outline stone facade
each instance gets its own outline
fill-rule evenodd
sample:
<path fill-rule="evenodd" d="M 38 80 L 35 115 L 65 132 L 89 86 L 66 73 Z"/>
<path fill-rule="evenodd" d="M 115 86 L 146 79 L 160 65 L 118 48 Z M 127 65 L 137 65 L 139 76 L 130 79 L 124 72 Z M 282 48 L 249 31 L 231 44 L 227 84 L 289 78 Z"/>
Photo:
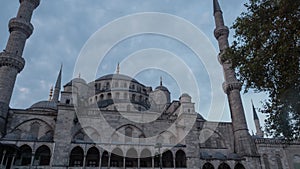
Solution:
<path fill-rule="evenodd" d="M 214 14 L 216 21 L 215 35 L 219 43 L 220 49 L 220 62 L 224 69 L 225 81 L 223 87 L 225 92 L 228 96 L 231 112 L 232 122 L 209 122 L 196 112 L 192 98 L 184 92 L 178 100 L 170 101 L 170 92 L 162 83 L 153 90 L 151 86 L 146 86 L 134 79 L 120 73 L 105 75 L 88 84 L 83 78 L 76 78 L 67 83 L 61 92 L 61 84 L 62 68 L 59 72 L 54 91 L 53 97 L 46 101 L 40 101 L 25 109 L 8 108 L 12 90 L 17 73 L 21 71 L 23 66 L 16 68 L 22 60 L 21 53 L 17 53 L 17 61 L 10 63 L 12 49 L 23 50 L 26 38 L 31 35 L 30 22 L 32 12 L 39 4 L 39 0 L 22 0 L 16 23 L 10 25 L 16 25 L 22 21 L 24 27 L 10 26 L 11 36 L 8 42 L 9 46 L 5 52 L 0 54 L 0 111 L 1 115 L 0 124 L 2 136 L 0 142 L 0 168 L 39 168 L 43 169 L 50 168 L 61 169 L 74 168 L 164 168 L 237 169 L 300 169 L 300 142 L 286 142 L 280 139 L 268 138 L 263 138 L 261 133 L 251 136 L 248 131 L 240 95 L 240 85 L 236 79 L 228 61 L 222 59 L 222 53 L 228 46 L 228 29 L 224 24 L 220 7 L 217 0 L 214 0 Z M 260 130 L 258 117 L 255 116 L 256 126 Z M 6 85 L 12 86 L 7 90 Z"/>

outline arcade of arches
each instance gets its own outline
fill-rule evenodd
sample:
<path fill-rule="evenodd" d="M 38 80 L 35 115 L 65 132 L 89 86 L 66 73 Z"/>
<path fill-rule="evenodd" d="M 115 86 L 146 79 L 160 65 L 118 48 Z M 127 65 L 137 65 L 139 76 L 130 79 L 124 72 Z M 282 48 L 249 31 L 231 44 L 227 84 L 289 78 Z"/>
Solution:
<path fill-rule="evenodd" d="M 78 167 L 84 166 L 91 167 L 99 167 L 97 166 L 106 167 L 118 167 L 141 168 L 145 168 L 160 167 L 160 157 L 161 159 L 163 168 L 178 168 L 187 168 L 186 157 L 184 150 L 179 150 L 174 154 L 169 150 L 163 153 L 162 156 L 156 155 L 158 156 L 151 156 L 151 152 L 147 149 L 142 150 L 139 157 L 136 150 L 132 148 L 130 149 L 124 154 L 122 150 L 116 147 L 110 154 L 105 150 L 100 158 L 100 153 L 98 149 L 94 147 L 90 148 L 87 153 L 85 157 L 84 152 L 81 147 L 76 147 L 72 149 L 70 156 L 69 166 Z"/>
<path fill-rule="evenodd" d="M 90 147 L 85 155 L 81 147 L 77 146 L 72 149 L 70 153 L 69 166 L 74 167 L 80 167 L 84 166 L 91 167 L 117 167 L 140 168 L 160 168 L 160 161 L 162 162 L 161 167 L 164 168 L 187 168 L 186 153 L 182 150 L 178 150 L 173 154 L 171 150 L 166 151 L 161 155 L 151 156 L 151 152 L 147 149 L 142 150 L 140 154 L 133 148 L 129 149 L 126 153 L 126 157 L 122 157 L 124 156 L 123 150 L 116 148 L 110 153 L 105 151 L 101 154 L 99 150 L 95 147 Z M 17 149 L 20 151 L 16 152 L 13 148 L 10 150 L 1 151 L 0 156 L 2 163 L 10 164 L 5 166 L 10 166 L 28 166 L 49 166 L 51 159 L 51 151 L 49 147 L 44 145 L 41 146 L 36 149 L 35 154 L 32 153 L 32 149 L 29 145 L 24 145 Z M 214 167 L 211 163 L 207 162 L 199 168 L 204 169 L 231 169 L 229 165 L 224 162 L 220 164 L 217 168 Z M 233 169 L 246 169 L 241 163 L 237 163 Z"/>

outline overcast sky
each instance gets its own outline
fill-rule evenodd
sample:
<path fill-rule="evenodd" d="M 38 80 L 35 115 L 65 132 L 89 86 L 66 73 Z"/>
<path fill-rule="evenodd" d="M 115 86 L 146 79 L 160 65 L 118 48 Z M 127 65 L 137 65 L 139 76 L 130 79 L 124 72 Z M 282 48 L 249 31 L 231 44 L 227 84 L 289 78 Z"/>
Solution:
<path fill-rule="evenodd" d="M 184 91 L 193 96 L 198 94 L 198 99 L 192 98 L 196 103 L 197 111 L 207 119 L 214 121 L 230 121 L 230 113 L 226 103 L 223 111 L 224 98 L 227 103 L 226 97 L 222 90 L 223 75 L 217 57 L 218 46 L 213 34 L 214 26 L 212 0 L 83 0 L 41 0 L 41 4 L 34 12 L 32 23 L 35 29 L 33 34 L 27 42 L 23 56 L 26 61 L 25 68 L 18 76 L 10 106 L 14 108 L 27 108 L 37 101 L 48 99 L 50 87 L 54 85 L 61 63 L 63 64 L 63 86 L 79 73 L 89 82 L 91 77 L 96 78 L 106 74 L 114 73 L 118 62 L 121 66 L 121 73 L 133 75 L 140 82 L 154 88 L 159 85 L 160 76 L 162 76 L 164 85 L 169 88 L 173 100 L 177 100 Z M 192 33 L 193 31 L 183 29 L 181 33 L 189 38 L 190 44 L 197 43 L 201 44 L 199 49 L 201 54 L 197 55 L 188 44 L 176 38 L 156 33 L 142 33 L 121 39 L 110 48 L 101 61 L 97 63 L 97 71 L 91 76 L 82 70 L 77 71 L 76 65 L 81 64 L 80 59 L 87 49 L 89 43 L 96 36 L 100 36 L 102 28 L 106 25 L 109 30 L 112 23 L 117 22 L 129 15 L 139 15 L 145 12 L 165 16 L 173 17 L 172 21 L 185 25 L 191 25 L 198 29 L 199 36 Z M 10 18 L 15 17 L 19 6 L 19 0 L 7 0 L 0 6 L 0 47 L 4 49 L 9 35 L 7 25 Z M 243 5 L 247 0 L 219 0 L 224 16 L 226 25 L 230 27 L 235 19 L 245 9 Z M 260 107 L 265 95 L 251 92 L 242 96 L 249 129 L 255 131 L 252 113 L 251 102 L 252 98 L 256 107 Z M 148 20 L 134 19 L 126 24 L 120 25 L 116 31 L 110 31 L 115 35 L 107 34 L 111 41 L 120 32 L 125 32 L 140 27 L 143 21 L 147 24 Z M 164 21 L 158 17 L 153 23 L 162 28 L 178 34 L 177 25 L 170 20 Z M 105 41 L 96 41 L 99 49 L 108 44 L 109 40 Z M 222 107 L 221 111 L 214 112 L 214 107 Z M 264 115 L 259 114 L 262 125 Z M 230 37 L 234 36 L 231 29 Z M 93 54 L 97 55 L 96 47 Z M 209 58 L 209 63 L 205 58 Z M 213 89 L 215 85 L 218 89 Z"/>

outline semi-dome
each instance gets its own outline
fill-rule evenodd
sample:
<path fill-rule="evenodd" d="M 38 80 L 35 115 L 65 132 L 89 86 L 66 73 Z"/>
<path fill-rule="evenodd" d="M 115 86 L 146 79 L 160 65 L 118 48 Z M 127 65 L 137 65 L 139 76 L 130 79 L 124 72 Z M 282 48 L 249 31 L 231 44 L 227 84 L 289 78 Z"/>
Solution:
<path fill-rule="evenodd" d="M 56 103 L 53 101 L 42 101 L 35 103 L 28 109 L 48 109 L 57 110 L 57 103 Z"/>

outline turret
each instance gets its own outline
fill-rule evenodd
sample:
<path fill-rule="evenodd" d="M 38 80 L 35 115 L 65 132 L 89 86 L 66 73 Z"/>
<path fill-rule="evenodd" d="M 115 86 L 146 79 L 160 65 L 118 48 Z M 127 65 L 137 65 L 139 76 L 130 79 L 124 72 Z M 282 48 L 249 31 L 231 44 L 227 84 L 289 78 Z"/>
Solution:
<path fill-rule="evenodd" d="M 241 83 L 237 79 L 235 76 L 235 73 L 229 60 L 225 60 L 223 57 L 224 52 L 229 47 L 228 41 L 229 29 L 225 26 L 221 9 L 218 0 L 213 0 L 214 15 L 216 28 L 215 27 L 214 33 L 215 37 L 218 41 L 220 53 L 219 56 L 219 61 L 223 68 L 225 82 L 223 83 L 223 87 L 224 91 L 227 95 L 229 103 L 232 121 L 234 137 L 234 149 L 235 153 L 242 155 L 253 155 L 255 152 L 254 148 L 254 144 L 250 137 L 248 130 L 244 111 L 240 94 L 241 87 Z"/>
<path fill-rule="evenodd" d="M 4 135 L 6 131 L 6 124 L 9 106 L 17 74 L 23 70 L 25 64 L 25 60 L 22 57 L 23 52 L 26 40 L 29 38 L 33 31 L 33 27 L 31 23 L 30 23 L 33 11 L 39 4 L 41 0 L 20 0 L 20 6 L 17 15 L 17 17 L 13 18 L 9 21 L 9 29 L 10 35 L 6 47 L 3 52 L 0 53 L 0 104 L 0 135 Z"/>

